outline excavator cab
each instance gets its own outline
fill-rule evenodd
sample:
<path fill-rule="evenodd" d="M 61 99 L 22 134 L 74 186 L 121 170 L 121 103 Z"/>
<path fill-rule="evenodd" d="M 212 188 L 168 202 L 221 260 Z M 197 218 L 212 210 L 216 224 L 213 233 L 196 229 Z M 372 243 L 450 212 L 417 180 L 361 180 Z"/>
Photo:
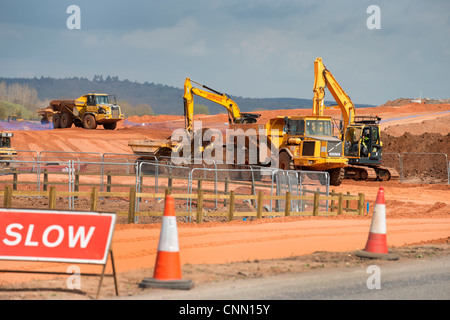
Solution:
<path fill-rule="evenodd" d="M 382 146 L 380 142 L 380 135 L 379 126 L 374 122 L 378 120 L 363 120 L 359 121 L 355 121 L 355 123 L 347 127 L 345 134 L 344 151 L 344 155 L 349 158 L 349 164 L 364 164 L 368 165 L 373 164 L 373 165 L 381 163 Z"/>

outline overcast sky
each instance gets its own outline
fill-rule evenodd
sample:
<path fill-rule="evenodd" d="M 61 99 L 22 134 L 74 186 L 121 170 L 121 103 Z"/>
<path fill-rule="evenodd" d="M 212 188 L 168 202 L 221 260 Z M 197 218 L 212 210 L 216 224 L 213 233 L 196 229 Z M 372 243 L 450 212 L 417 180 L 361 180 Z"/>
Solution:
<path fill-rule="evenodd" d="M 294 0 L 164 0 L 156 1 L 132 0 L 122 1 L 100 0 L 43 0 L 35 1 L 13 0 L 0 0 L 0 77 L 85 77 L 92 79 L 95 74 L 117 76 L 122 80 L 158 83 L 182 88 L 186 77 L 232 95 L 257 98 L 276 97 L 311 98 L 314 78 L 313 63 L 316 57 L 322 57 L 325 64 L 355 103 L 379 104 L 398 98 L 428 97 L 437 99 L 450 97 L 450 17 L 450 0 L 399 0 L 395 1 L 337 0 L 306 1 Z M 66 12 L 70 4 L 80 7 L 80 29 L 69 30 L 66 23 L 71 14 Z M 373 21 L 373 12 L 367 13 L 369 5 L 377 5 L 380 9 L 380 29 L 368 29 L 367 20 Z M 325 99 L 333 99 L 328 92 Z"/>

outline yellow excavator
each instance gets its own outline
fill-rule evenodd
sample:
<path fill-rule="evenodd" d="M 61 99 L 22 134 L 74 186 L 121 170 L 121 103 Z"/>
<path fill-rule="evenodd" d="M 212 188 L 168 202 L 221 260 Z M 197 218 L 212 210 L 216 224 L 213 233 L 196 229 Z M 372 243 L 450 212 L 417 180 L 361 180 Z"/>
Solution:
<path fill-rule="evenodd" d="M 229 124 L 249 124 L 256 123 L 261 114 L 249 113 L 243 113 L 235 102 L 226 94 L 220 92 L 194 81 L 186 77 L 184 85 L 184 93 L 183 97 L 184 105 L 185 129 L 192 142 L 192 148 L 194 145 L 193 140 L 194 132 L 194 95 L 199 96 L 223 106 L 228 112 Z M 133 152 L 141 156 L 138 161 L 152 160 L 161 156 L 168 159 L 174 151 L 183 156 L 178 152 L 182 145 L 175 141 L 173 141 L 169 138 L 162 140 L 140 140 L 130 141 L 128 145 L 132 148 Z M 201 141 L 200 152 L 211 142 L 209 141 Z M 193 82 L 208 91 L 192 86 Z M 202 128 L 202 134 L 198 136 L 202 138 L 207 128 Z M 191 155 L 195 154 L 193 149 Z"/>
<path fill-rule="evenodd" d="M 187 77 L 184 84 L 184 94 L 183 98 L 184 102 L 184 108 L 186 123 L 186 128 L 189 132 L 193 130 L 194 99 L 194 95 L 202 97 L 208 100 L 212 101 L 225 107 L 228 112 L 229 120 L 229 124 L 247 124 L 256 123 L 258 118 L 262 115 L 251 113 L 243 113 L 235 102 L 226 94 L 215 90 L 209 87 L 196 82 Z M 194 83 L 210 91 L 206 91 L 192 86 L 192 83 Z"/>
<path fill-rule="evenodd" d="M 340 109 L 342 114 L 342 123 L 340 137 L 344 144 L 344 156 L 349 160 L 348 165 L 345 169 L 345 178 L 352 178 L 358 180 L 375 180 L 384 181 L 398 179 L 400 174 L 393 168 L 382 166 L 382 145 L 379 124 L 381 118 L 377 117 L 361 117 L 356 116 L 356 109 L 354 104 L 350 98 L 323 63 L 322 58 L 318 57 L 314 63 L 314 69 L 315 77 L 313 93 L 314 91 L 312 114 L 318 116 L 323 116 L 324 109 L 331 108 Z M 324 104 L 325 88 L 329 90 L 338 106 L 327 107 Z"/>

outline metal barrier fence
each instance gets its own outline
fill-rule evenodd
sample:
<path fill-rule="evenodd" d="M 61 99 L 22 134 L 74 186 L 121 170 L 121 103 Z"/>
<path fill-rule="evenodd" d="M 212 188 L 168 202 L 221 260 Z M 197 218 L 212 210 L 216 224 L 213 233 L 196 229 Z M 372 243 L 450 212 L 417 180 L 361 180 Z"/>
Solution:
<path fill-rule="evenodd" d="M 218 164 L 210 160 L 194 165 L 175 166 L 165 159 L 160 162 L 136 162 L 138 156 L 127 154 L 76 153 L 43 151 L 36 154 L 38 159 L 30 160 L 25 155 L 14 161 L 0 161 L 9 165 L 0 175 L 0 184 L 12 184 L 15 190 L 20 189 L 22 185 L 36 185 L 36 191 L 46 191 L 49 185 L 57 186 L 59 190 L 72 191 L 88 191 L 94 186 L 99 188 L 101 192 L 105 191 L 118 190 L 123 192 L 131 187 L 135 188 L 138 193 L 159 193 L 168 188 L 173 192 L 188 194 L 195 192 L 199 188 L 206 193 L 219 194 L 229 194 L 229 190 L 235 190 L 238 195 L 255 195 L 257 189 L 262 190 L 269 195 L 285 195 L 288 190 L 293 196 L 302 195 L 309 195 L 315 192 L 320 192 L 328 197 L 329 191 L 329 178 L 327 172 L 298 172 L 255 166 Z M 284 210 L 285 200 L 271 200 L 263 205 L 267 212 L 279 212 Z M 290 208 L 306 208 L 309 204 L 304 200 L 292 200 Z M 216 210 L 222 205 L 227 205 L 226 200 L 221 201 L 214 199 L 208 210 Z M 186 211 L 191 211 L 195 201 L 191 199 L 185 199 Z M 244 201 L 235 205 L 240 206 L 249 205 L 255 207 L 257 203 L 253 200 Z M 68 201 L 69 210 L 74 210 L 75 198 L 69 196 Z M 150 200 L 137 198 L 137 209 L 140 204 Z M 86 155 L 89 159 L 82 159 Z M 324 204 L 328 209 L 328 202 Z"/>
<path fill-rule="evenodd" d="M 400 175 L 401 182 L 417 182 L 416 176 L 421 176 L 424 183 L 437 183 L 445 181 L 450 185 L 450 165 L 447 154 L 443 153 L 418 153 L 405 152 L 401 153 L 383 153 L 383 165 L 390 167 L 394 167 Z M 54 163 L 71 161 L 106 162 L 117 162 L 134 164 L 140 156 L 136 154 L 108 153 L 103 154 L 96 152 L 75 152 L 53 151 L 41 151 L 17 150 L 18 154 L 17 160 L 32 161 L 45 161 L 48 163 Z M 213 168 L 218 169 L 229 168 L 231 167 L 225 164 L 217 163 L 213 160 L 207 160 L 197 159 L 202 163 L 201 167 Z M 167 157 L 154 158 L 154 163 L 169 163 L 171 158 Z M 259 167 L 256 166 L 234 165 L 233 169 L 241 168 L 244 169 L 250 168 L 251 170 Z M 425 159 L 422 166 L 418 163 L 418 158 Z M 430 181 L 426 181 L 429 176 Z"/>
<path fill-rule="evenodd" d="M 88 191 L 97 186 L 101 192 L 128 192 L 131 187 L 139 193 L 162 193 L 168 188 L 172 193 L 192 194 L 201 189 L 205 194 L 226 195 L 232 190 L 241 197 L 235 201 L 236 210 L 244 212 L 258 209 L 254 195 L 259 191 L 269 196 L 284 196 L 288 193 L 293 196 L 309 196 L 316 192 L 326 196 L 330 195 L 328 172 L 285 171 L 276 168 L 241 165 L 229 165 L 209 160 L 193 165 L 173 165 L 169 158 L 154 159 L 154 161 L 141 162 L 138 155 L 132 154 L 84 152 L 20 151 L 16 161 L 0 161 L 4 169 L 0 173 L 0 184 L 11 184 L 15 190 L 28 190 L 34 185 L 37 191 L 46 191 L 50 185 L 55 186 L 62 191 Z M 386 153 L 384 159 L 390 159 L 391 166 L 395 166 L 400 174 L 402 182 L 413 182 L 411 172 L 421 170 L 412 166 L 418 163 L 418 157 L 423 163 L 423 168 L 433 168 L 431 174 L 425 170 L 421 174 L 450 183 L 450 164 L 445 153 Z M 261 205 L 266 212 L 284 212 L 288 198 L 280 197 L 274 200 L 268 196 Z M 207 199 L 202 205 L 209 212 L 213 213 L 221 210 L 229 204 L 227 198 L 216 197 L 212 199 Z M 153 197 L 146 199 L 136 198 L 137 210 L 141 206 L 144 211 L 155 211 L 162 199 Z M 290 200 L 289 207 L 295 211 L 309 211 L 314 205 L 312 200 L 297 200 Z M 192 197 L 176 199 L 178 204 L 183 211 L 194 212 L 197 205 L 196 199 Z M 69 195 L 67 199 L 69 210 L 73 210 L 79 199 Z M 108 197 L 103 195 L 109 203 L 116 201 L 120 203 L 120 197 Z M 319 206 L 327 209 L 331 207 L 327 200 L 321 200 Z M 249 199 L 245 200 L 245 195 L 249 195 Z"/>

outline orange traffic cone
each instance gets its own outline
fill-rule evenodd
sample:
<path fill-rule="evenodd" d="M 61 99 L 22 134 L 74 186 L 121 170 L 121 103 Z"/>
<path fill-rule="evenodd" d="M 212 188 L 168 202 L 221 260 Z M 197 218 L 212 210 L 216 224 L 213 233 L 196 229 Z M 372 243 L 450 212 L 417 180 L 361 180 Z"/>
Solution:
<path fill-rule="evenodd" d="M 162 221 L 161 230 L 153 278 L 149 278 L 145 279 L 140 283 L 139 287 L 152 287 L 190 290 L 193 286 L 193 280 L 182 280 L 179 250 L 178 237 L 174 201 L 173 195 L 166 195 L 164 214 Z"/>
<path fill-rule="evenodd" d="M 365 249 L 357 251 L 356 254 L 357 256 L 367 258 L 377 258 L 391 260 L 395 260 L 399 259 L 398 255 L 390 254 L 387 246 L 386 231 L 386 210 L 384 192 L 384 188 L 380 187 L 377 195 L 376 202 L 373 215 L 369 234 Z"/>

